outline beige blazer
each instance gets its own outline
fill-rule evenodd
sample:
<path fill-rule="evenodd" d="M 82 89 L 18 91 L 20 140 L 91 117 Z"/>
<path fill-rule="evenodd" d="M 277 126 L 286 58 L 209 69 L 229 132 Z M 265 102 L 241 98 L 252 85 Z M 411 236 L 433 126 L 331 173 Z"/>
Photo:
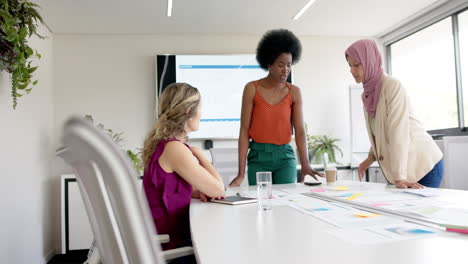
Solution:
<path fill-rule="evenodd" d="M 370 154 L 374 155 L 379 163 L 383 173 L 388 182 L 394 184 L 396 180 L 406 180 L 410 182 L 417 182 L 429 172 L 442 158 L 442 153 L 429 134 L 425 131 L 420 122 L 415 117 L 410 105 L 409 98 L 405 90 L 400 81 L 388 75 L 384 75 L 382 82 L 382 88 L 379 101 L 377 107 L 375 119 L 375 136 L 371 133 L 369 116 L 365 108 L 364 110 L 368 133 L 371 144 Z"/>

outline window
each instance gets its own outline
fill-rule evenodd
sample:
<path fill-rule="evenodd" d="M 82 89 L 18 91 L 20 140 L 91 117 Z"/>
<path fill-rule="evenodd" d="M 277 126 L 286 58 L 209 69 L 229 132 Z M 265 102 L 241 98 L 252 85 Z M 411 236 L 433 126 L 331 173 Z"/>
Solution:
<path fill-rule="evenodd" d="M 457 93 L 455 67 L 454 44 L 452 30 L 452 18 L 448 17 L 430 26 L 404 38 L 390 45 L 391 63 L 391 69 L 392 75 L 401 81 L 407 92 L 411 100 L 412 108 L 418 119 L 422 122 L 425 129 L 430 130 L 453 128 L 459 128 L 458 119 Z M 467 23 L 466 29 L 468 32 L 468 16 L 465 23 Z"/>
<path fill-rule="evenodd" d="M 463 93 L 464 117 L 464 125 L 468 127 L 468 10 L 458 15 L 459 34 L 460 48 L 460 54 L 461 74 Z"/>

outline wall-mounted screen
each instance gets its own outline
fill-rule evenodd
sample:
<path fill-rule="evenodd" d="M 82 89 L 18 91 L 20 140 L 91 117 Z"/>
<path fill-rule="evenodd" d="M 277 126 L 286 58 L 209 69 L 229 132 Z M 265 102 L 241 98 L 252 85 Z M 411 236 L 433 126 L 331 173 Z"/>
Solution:
<path fill-rule="evenodd" d="M 168 84 L 175 82 L 186 82 L 199 89 L 202 96 L 202 117 L 199 131 L 193 132 L 189 138 L 215 139 L 218 138 L 238 138 L 240 125 L 240 118 L 243 89 L 248 82 L 260 79 L 266 76 L 267 72 L 259 67 L 254 55 L 157 55 L 157 94 L 159 95 Z M 291 82 L 291 75 L 287 81 Z"/>

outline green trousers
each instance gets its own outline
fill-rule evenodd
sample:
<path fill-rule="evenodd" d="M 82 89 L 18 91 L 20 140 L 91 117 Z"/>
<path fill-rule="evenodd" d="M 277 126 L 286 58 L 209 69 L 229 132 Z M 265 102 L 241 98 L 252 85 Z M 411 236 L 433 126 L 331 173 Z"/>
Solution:
<path fill-rule="evenodd" d="M 280 184 L 295 183 L 297 179 L 297 171 L 295 154 L 292 148 L 289 144 L 279 145 L 264 143 L 259 143 L 251 141 L 249 145 L 250 150 L 247 157 L 248 165 L 248 179 L 249 185 L 256 185 L 256 173 L 262 171 L 267 171 L 272 172 L 272 180 L 273 184 Z"/>

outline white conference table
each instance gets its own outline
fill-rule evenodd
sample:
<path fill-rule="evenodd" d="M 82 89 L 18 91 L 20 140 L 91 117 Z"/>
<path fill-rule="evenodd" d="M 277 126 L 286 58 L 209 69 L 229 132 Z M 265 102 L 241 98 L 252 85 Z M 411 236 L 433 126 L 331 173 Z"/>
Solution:
<path fill-rule="evenodd" d="M 264 212 L 258 211 L 256 203 L 251 204 L 232 206 L 213 203 L 203 203 L 193 198 L 190 210 L 191 231 L 193 244 L 199 264 L 260 263 L 277 264 L 296 263 L 325 263 L 334 264 L 353 263 L 366 264 L 409 263 L 413 264 L 444 263 L 467 263 L 468 235 L 446 232 L 433 236 L 408 240 L 392 241 L 375 244 L 357 244 L 337 238 L 325 231 L 337 228 L 328 223 L 284 205 L 274 205 L 272 210 Z M 290 184 L 286 185 L 274 185 L 273 189 L 303 189 L 312 188 L 299 184 Z M 256 186 L 229 188 L 227 193 L 234 193 L 238 191 L 255 190 Z M 382 188 L 385 184 L 369 183 L 359 183 Z"/>

